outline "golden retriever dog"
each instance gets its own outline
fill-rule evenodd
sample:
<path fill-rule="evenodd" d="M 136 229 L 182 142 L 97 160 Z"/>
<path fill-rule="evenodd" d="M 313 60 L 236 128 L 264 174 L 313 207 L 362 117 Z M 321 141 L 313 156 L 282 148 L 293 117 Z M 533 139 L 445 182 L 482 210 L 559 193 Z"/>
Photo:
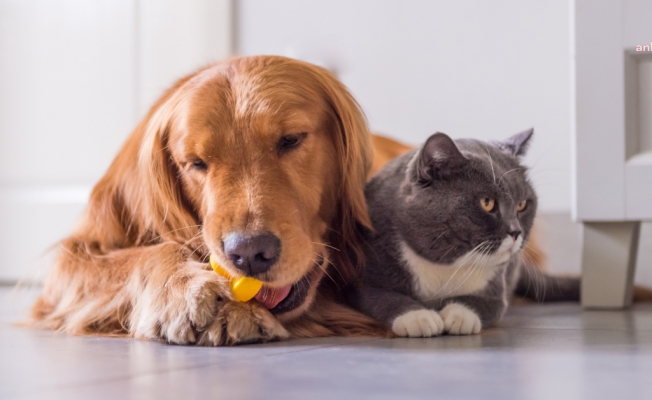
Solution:
<path fill-rule="evenodd" d="M 161 97 L 135 129 L 99 183 L 94 187 L 86 210 L 75 232 L 60 243 L 57 260 L 30 315 L 28 326 L 59 330 L 74 334 L 116 334 L 180 344 L 227 345 L 285 338 L 336 335 L 387 335 L 375 322 L 333 301 L 338 289 L 355 279 L 357 266 L 361 264 L 361 227 L 370 225 L 363 190 L 372 162 L 372 146 L 366 122 L 360 108 L 344 86 L 329 71 L 307 63 L 279 56 L 242 57 L 212 65 L 181 79 Z M 233 276 L 250 276 L 265 282 L 255 301 L 235 302 L 226 279 L 213 272 L 207 260 L 211 254 Z"/>

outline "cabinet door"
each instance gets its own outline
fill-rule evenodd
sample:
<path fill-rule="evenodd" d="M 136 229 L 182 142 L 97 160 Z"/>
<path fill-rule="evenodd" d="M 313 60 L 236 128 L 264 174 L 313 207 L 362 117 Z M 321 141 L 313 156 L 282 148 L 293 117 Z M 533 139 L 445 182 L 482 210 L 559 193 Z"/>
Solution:
<path fill-rule="evenodd" d="M 624 43 L 626 49 L 624 58 L 625 66 L 625 119 L 626 153 L 625 176 L 626 220 L 652 220 L 652 24 L 647 21 L 638 21 L 639 12 L 646 12 L 648 16 L 652 14 L 652 2 L 632 2 L 632 7 L 626 8 L 625 17 L 626 25 Z M 649 38 L 647 43 L 636 39 L 642 37 Z"/>
<path fill-rule="evenodd" d="M 585 221 L 652 220 L 652 50 L 652 24 L 648 23 L 652 10 L 652 2 L 628 0 L 610 0 L 598 2 L 587 0 L 576 0 L 574 6 L 575 41 L 573 45 L 575 65 L 574 83 L 576 124 L 575 128 L 574 175 L 574 216 Z"/>

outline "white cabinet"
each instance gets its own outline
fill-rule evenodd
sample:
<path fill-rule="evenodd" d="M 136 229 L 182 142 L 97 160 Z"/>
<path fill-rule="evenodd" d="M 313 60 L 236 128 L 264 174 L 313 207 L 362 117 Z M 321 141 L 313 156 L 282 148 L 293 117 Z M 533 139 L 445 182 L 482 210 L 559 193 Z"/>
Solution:
<path fill-rule="evenodd" d="M 641 220 L 652 220 L 652 50 L 652 25 L 649 18 L 652 13 L 652 2 L 628 0 L 576 0 L 572 6 L 574 33 L 574 104 L 575 108 L 574 151 L 574 217 L 584 223 L 582 303 L 587 307 L 616 308 L 627 306 L 631 301 L 631 289 L 640 233 Z"/>

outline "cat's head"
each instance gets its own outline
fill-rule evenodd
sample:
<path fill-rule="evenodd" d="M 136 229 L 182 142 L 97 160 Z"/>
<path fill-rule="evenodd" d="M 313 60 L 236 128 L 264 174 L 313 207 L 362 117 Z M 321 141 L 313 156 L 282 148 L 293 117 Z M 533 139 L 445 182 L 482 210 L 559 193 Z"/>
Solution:
<path fill-rule="evenodd" d="M 522 249 L 529 236 L 537 208 L 537 197 L 527 175 L 527 168 L 520 164 L 520 159 L 527 150 L 533 131 L 529 130 L 513 136 L 504 141 L 488 143 L 470 139 L 453 140 L 442 132 L 432 135 L 413 157 L 408 166 L 405 179 L 399 189 L 397 224 L 403 241 L 412 250 L 422 257 L 439 264 L 454 264 L 472 260 L 480 267 L 497 265 L 504 262 Z"/>

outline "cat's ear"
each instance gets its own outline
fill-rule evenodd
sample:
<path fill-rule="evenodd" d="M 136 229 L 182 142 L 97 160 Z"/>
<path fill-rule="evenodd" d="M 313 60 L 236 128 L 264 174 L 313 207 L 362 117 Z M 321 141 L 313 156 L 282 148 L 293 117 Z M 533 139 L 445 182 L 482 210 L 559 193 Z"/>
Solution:
<path fill-rule="evenodd" d="M 534 128 L 530 128 L 530 129 L 519 133 L 512 136 L 506 140 L 498 143 L 496 145 L 508 154 L 518 157 L 524 156 L 529 148 L 530 141 L 533 135 Z"/>
<path fill-rule="evenodd" d="M 417 163 L 417 177 L 420 182 L 430 182 L 434 179 L 439 179 L 448 177 L 454 171 L 464 166 L 468 161 L 461 153 L 452 139 L 444 133 L 437 132 L 429 137 L 421 149 L 418 156 Z"/>

